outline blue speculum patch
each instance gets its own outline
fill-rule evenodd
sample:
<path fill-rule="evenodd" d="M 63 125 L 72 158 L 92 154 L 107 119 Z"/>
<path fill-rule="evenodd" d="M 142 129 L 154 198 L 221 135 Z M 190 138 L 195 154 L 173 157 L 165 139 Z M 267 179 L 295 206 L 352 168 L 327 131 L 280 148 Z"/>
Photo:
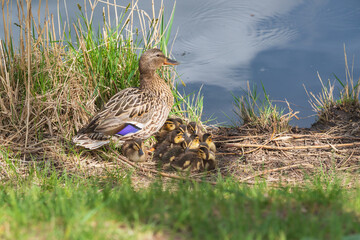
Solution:
<path fill-rule="evenodd" d="M 134 133 L 140 130 L 140 128 L 139 128 L 134 125 L 130 124 L 129 124 L 125 126 L 122 130 L 117 133 L 117 135 L 125 136 L 126 135 L 132 133 Z"/>

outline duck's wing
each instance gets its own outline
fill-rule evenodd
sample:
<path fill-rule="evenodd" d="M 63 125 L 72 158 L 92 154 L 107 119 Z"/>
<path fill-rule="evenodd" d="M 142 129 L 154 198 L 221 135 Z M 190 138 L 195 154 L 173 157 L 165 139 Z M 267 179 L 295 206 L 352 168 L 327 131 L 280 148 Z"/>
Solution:
<path fill-rule="evenodd" d="M 156 97 L 146 92 L 141 91 L 137 88 L 127 88 L 114 95 L 104 107 L 91 121 L 87 126 L 79 131 L 79 134 L 90 133 L 109 136 L 117 135 L 118 136 L 129 136 L 140 131 L 152 121 L 155 121 L 162 117 L 160 116 L 166 109 L 166 104 L 164 104 L 162 99 Z"/>

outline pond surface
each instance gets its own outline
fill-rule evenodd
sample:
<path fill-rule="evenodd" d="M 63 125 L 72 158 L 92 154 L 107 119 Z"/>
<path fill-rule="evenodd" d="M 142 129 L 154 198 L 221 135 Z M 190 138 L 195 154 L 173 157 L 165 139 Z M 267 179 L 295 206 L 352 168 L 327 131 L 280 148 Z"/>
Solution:
<path fill-rule="evenodd" d="M 248 81 L 250 85 L 257 84 L 260 93 L 262 83 L 271 99 L 278 100 L 277 104 L 284 106 L 281 102 L 286 99 L 295 111 L 300 111 L 300 120 L 295 120 L 292 124 L 308 128 L 315 119 L 314 114 L 308 102 L 308 97 L 304 89 L 304 84 L 308 90 L 317 93 L 321 91 L 321 84 L 317 76 L 318 71 L 324 81 L 330 80 L 334 82 L 334 73 L 341 79 L 345 79 L 344 48 L 345 44 L 349 62 L 355 61 L 354 70 L 354 75 L 357 81 L 360 75 L 360 0 L 319 0 L 315 1 L 299 0 L 259 0 L 255 1 L 247 0 L 181 0 L 176 3 L 176 8 L 173 27 L 173 39 L 176 36 L 172 53 L 174 58 L 182 63 L 176 68 L 182 79 L 187 85 L 185 89 L 187 93 L 197 91 L 203 85 L 202 92 L 204 96 L 204 120 L 212 115 L 218 119 L 214 122 L 230 123 L 229 117 L 235 117 L 232 111 L 232 95 L 241 96 Z M 84 1 L 80 0 L 66 3 L 71 20 L 78 16 L 77 3 L 83 5 Z M 151 13 L 151 0 L 138 2 L 139 7 Z M 167 15 L 168 17 L 173 6 L 173 1 L 165 0 Z M 49 1 L 49 7 L 56 17 L 56 1 Z M 94 19 L 102 22 L 101 10 Z M 34 0 L 32 5 L 37 6 L 38 1 Z M 124 1 L 116 1 L 120 4 L 125 5 Z M 60 6 L 64 6 L 64 2 L 60 0 Z"/>
<path fill-rule="evenodd" d="M 203 84 L 203 93 L 205 97 L 204 111 L 205 117 L 214 114 L 219 122 L 230 122 L 222 112 L 232 117 L 232 97 L 230 92 L 238 96 L 243 94 L 242 88 L 246 88 L 246 82 L 256 83 L 260 93 L 262 83 L 272 100 L 286 100 L 290 102 L 293 109 L 300 112 L 300 120 L 296 120 L 292 124 L 305 127 L 310 126 L 315 119 L 305 91 L 303 85 L 310 91 L 316 93 L 321 90 L 321 84 L 317 76 L 318 71 L 324 81 L 335 79 L 334 74 L 345 80 L 344 44 L 345 44 L 349 62 L 355 57 L 354 74 L 357 80 L 360 76 L 360 1 L 354 0 L 339 1 L 335 0 L 312 1 L 278 0 L 239 1 L 235 0 L 213 1 L 203 0 L 197 1 L 183 0 L 176 3 L 175 22 L 178 29 L 178 36 L 175 42 L 173 52 L 177 60 L 182 63 L 177 68 L 188 88 L 197 89 Z"/>

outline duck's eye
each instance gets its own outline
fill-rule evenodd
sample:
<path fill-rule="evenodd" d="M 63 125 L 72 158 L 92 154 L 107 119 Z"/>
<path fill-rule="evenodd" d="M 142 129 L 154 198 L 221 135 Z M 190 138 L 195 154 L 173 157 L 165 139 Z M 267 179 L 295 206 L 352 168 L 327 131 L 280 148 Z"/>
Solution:
<path fill-rule="evenodd" d="M 157 53 L 156 57 L 160 57 L 162 55 L 158 54 Z"/>

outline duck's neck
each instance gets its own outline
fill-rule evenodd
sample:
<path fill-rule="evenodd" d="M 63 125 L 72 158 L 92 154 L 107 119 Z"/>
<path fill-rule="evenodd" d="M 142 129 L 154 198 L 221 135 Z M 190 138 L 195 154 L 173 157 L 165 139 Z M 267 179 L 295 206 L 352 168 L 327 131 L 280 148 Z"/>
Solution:
<path fill-rule="evenodd" d="M 149 91 L 155 95 L 163 99 L 166 99 L 166 101 L 170 107 L 173 105 L 173 97 L 172 92 L 168 84 L 162 79 L 158 76 L 155 71 L 151 71 L 144 73 L 140 73 L 140 89 L 144 91 Z"/>

